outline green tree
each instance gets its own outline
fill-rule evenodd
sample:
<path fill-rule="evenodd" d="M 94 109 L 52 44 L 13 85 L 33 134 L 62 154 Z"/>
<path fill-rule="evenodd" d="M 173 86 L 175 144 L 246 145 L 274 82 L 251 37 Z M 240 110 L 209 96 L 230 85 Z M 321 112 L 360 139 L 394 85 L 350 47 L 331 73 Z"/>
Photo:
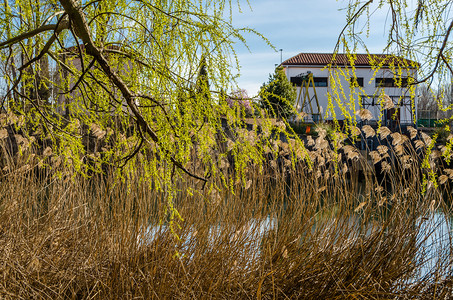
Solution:
<path fill-rule="evenodd" d="M 267 110 L 270 116 L 280 118 L 287 118 L 291 116 L 296 112 L 294 107 L 297 94 L 296 89 L 288 80 L 282 67 L 277 67 L 274 74 L 269 75 L 268 83 L 263 84 L 258 95 L 261 97 L 261 107 Z"/>

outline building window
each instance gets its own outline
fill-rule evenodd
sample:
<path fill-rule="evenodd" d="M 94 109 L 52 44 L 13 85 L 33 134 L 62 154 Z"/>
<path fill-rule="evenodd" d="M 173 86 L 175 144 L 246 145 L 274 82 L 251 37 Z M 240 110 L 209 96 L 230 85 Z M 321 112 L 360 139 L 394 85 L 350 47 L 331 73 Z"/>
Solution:
<path fill-rule="evenodd" d="M 375 86 L 378 87 L 407 87 L 407 78 L 399 78 L 401 79 L 395 78 L 376 78 L 375 81 Z"/>
<path fill-rule="evenodd" d="M 349 81 L 350 82 L 350 86 L 353 87 L 363 87 L 364 85 L 364 78 L 362 77 L 351 77 Z"/>
<path fill-rule="evenodd" d="M 298 87 L 300 87 L 302 83 L 302 77 L 291 77 L 290 80 L 290 82 L 294 85 Z"/>
<path fill-rule="evenodd" d="M 326 77 L 314 77 L 314 83 L 315 87 L 327 87 L 328 85 L 328 78 Z"/>
<path fill-rule="evenodd" d="M 327 87 L 328 85 L 328 78 L 326 77 L 313 77 L 314 86 L 317 87 Z M 297 76 L 295 77 L 291 77 L 289 81 L 298 87 L 300 87 L 301 86 L 303 81 L 302 78 L 302 77 Z M 313 86 L 310 80 L 310 87 L 312 87 Z"/>

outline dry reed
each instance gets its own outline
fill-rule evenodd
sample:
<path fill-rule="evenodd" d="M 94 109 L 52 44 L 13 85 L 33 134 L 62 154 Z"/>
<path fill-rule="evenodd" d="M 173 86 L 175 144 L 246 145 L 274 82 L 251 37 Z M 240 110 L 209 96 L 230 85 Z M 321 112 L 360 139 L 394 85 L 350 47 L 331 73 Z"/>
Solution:
<path fill-rule="evenodd" d="M 438 189 L 432 186 L 423 193 L 422 171 L 416 157 L 416 152 L 407 145 L 389 160 L 392 149 L 382 145 L 375 154 L 374 162 L 388 164 L 385 182 L 378 180 L 378 174 L 354 148 L 345 145 L 346 159 L 333 160 L 335 156 L 322 135 L 316 142 L 316 151 L 309 152 L 315 163 L 298 160 L 294 168 L 279 158 L 270 161 L 262 172 L 257 166 L 250 165 L 246 183 L 234 182 L 232 190 L 198 189 L 191 193 L 184 192 L 195 185 L 190 181 L 175 182 L 180 192 L 176 194 L 175 206 L 185 220 L 172 230 L 168 224 L 163 201 L 165 192 L 155 192 L 152 181 L 144 180 L 140 168 L 129 175 L 127 181 L 117 180 L 113 170 L 86 178 L 58 163 L 51 174 L 42 169 L 25 155 L 14 158 L 3 157 L 4 163 L 14 161 L 2 175 L 0 189 L 0 296 L 7 299 L 89 299 L 121 298 L 128 299 L 347 299 L 433 298 L 446 299 L 452 298 L 452 253 L 451 230 L 438 237 L 437 226 L 449 225 L 451 169 L 445 169 Z M 223 161 L 225 176 L 231 171 L 227 162 Z M 396 146 L 400 146 L 400 136 L 394 136 Z M 51 150 L 46 149 L 43 156 L 52 156 Z M 403 159 L 403 150 L 413 161 Z M 431 246 L 441 240 L 442 247 Z M 219 179 L 213 179 L 220 186 Z"/>

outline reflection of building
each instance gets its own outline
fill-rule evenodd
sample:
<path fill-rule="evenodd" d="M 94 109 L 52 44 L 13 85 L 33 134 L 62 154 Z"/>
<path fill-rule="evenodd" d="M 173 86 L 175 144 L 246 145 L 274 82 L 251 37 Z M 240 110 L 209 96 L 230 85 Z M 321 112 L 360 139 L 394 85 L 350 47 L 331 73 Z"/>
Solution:
<path fill-rule="evenodd" d="M 357 54 L 353 63 L 354 71 L 345 54 L 337 54 L 334 59 L 334 54 L 318 53 L 301 53 L 284 61 L 282 65 L 289 80 L 298 87 L 298 99 L 304 99 L 304 93 L 311 93 L 309 89 L 300 88 L 303 78 L 312 73 L 313 81 L 310 86 L 314 84 L 319 102 L 319 111 L 313 112 L 307 106 L 301 107 L 302 101 L 298 101 L 298 110 L 309 114 L 304 121 L 311 122 L 316 121 L 318 114 L 321 114 L 324 120 L 332 120 L 334 115 L 340 121 L 346 119 L 347 115 L 355 117 L 352 111 L 360 109 L 359 102 L 363 108 L 370 110 L 374 117 L 374 123 L 379 117 L 386 124 L 414 124 L 412 108 L 411 99 L 408 84 L 409 77 L 416 78 L 418 64 L 412 61 L 389 55 Z M 384 93 L 392 99 L 396 109 L 382 110 L 382 97 Z M 332 71 L 325 67 L 334 62 L 336 66 Z M 332 101 L 333 109 L 328 109 L 329 97 Z M 313 103 L 312 107 L 317 111 L 317 104 Z M 416 102 L 416 96 L 413 92 L 412 99 Z M 379 70 L 372 66 L 379 66 Z M 339 103 L 345 104 L 340 107 Z M 337 71 L 338 77 L 334 75 Z M 309 98 L 313 98 L 312 93 Z"/>

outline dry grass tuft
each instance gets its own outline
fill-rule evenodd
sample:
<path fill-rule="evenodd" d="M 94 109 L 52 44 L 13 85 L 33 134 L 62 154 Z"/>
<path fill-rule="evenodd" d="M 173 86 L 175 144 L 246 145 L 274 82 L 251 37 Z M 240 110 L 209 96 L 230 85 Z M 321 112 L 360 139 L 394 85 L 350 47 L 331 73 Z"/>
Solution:
<path fill-rule="evenodd" d="M 413 139 L 417 136 L 417 132 L 418 133 L 416 129 L 411 126 L 407 126 L 409 127 L 407 128 L 410 134 L 410 138 Z"/>
<path fill-rule="evenodd" d="M 431 137 L 429 137 L 426 133 L 422 132 L 421 131 L 421 135 L 422 139 L 427 146 L 429 146 L 430 145 L 432 141 Z"/>
<path fill-rule="evenodd" d="M 383 139 L 388 138 L 386 137 L 392 133 L 389 128 L 385 127 L 387 126 L 383 126 L 379 128 L 378 131 L 380 138 Z"/>
<path fill-rule="evenodd" d="M 362 127 L 362 131 L 365 133 L 365 137 L 367 138 L 371 137 L 374 137 L 376 133 L 375 134 L 375 130 L 369 125 L 365 125 Z"/>
<path fill-rule="evenodd" d="M 383 108 L 385 110 L 391 109 L 395 107 L 395 105 L 393 101 L 388 95 L 384 95 L 383 98 L 384 103 Z"/>
<path fill-rule="evenodd" d="M 372 114 L 368 109 L 363 109 L 363 108 L 358 111 L 357 110 L 357 115 L 363 120 L 365 121 L 374 119 Z"/>

